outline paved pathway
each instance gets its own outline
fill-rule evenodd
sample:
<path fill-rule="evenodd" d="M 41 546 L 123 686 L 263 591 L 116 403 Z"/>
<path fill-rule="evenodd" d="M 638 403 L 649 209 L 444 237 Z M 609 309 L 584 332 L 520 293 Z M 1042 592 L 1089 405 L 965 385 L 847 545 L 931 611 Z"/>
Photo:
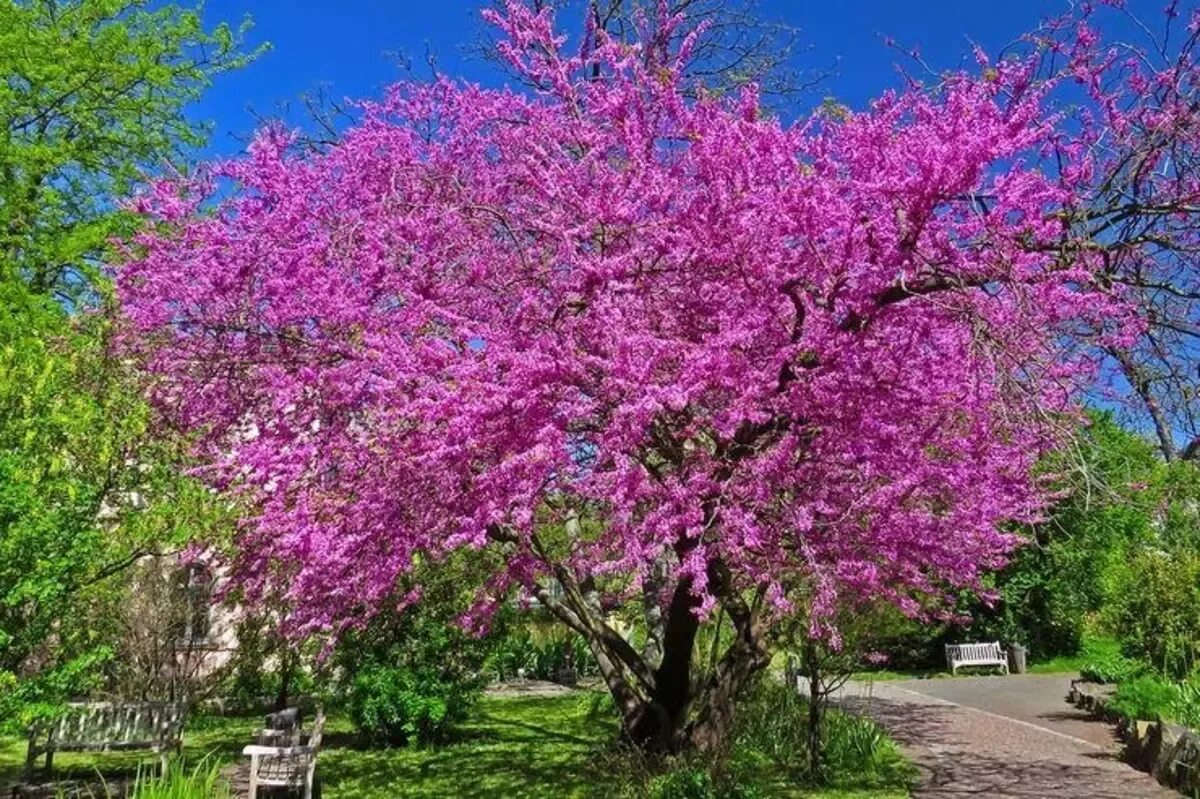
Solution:
<path fill-rule="evenodd" d="M 1091 719 L 1064 701 L 1070 678 L 1056 675 L 1016 675 L 1009 677 L 986 677 L 849 684 L 840 700 L 876 717 L 903 746 L 922 772 L 914 797 L 933 799 L 968 796 L 1043 799 L 1127 799 L 1135 797 L 1179 798 L 1178 794 L 1159 785 L 1153 778 L 1128 766 L 1119 759 L 1120 745 L 1111 726 Z"/>

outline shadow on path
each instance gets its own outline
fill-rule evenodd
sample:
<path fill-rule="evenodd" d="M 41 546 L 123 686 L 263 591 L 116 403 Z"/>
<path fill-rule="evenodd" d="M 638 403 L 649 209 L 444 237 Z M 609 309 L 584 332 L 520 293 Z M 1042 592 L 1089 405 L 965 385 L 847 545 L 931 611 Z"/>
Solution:
<path fill-rule="evenodd" d="M 1151 776 L 1135 770 L 1120 760 L 1118 743 L 1109 728 L 1104 728 L 1105 746 L 1095 742 L 1095 731 L 1085 739 L 1053 728 L 1059 716 L 1075 725 L 1080 719 L 1064 710 L 1045 709 L 1044 729 L 1032 717 L 1011 718 L 934 697 L 922 696 L 905 689 L 874 686 L 872 695 L 846 696 L 840 702 L 845 708 L 872 716 L 892 734 L 919 768 L 920 778 L 912 796 L 929 798 L 975 796 L 1039 799 L 1128 799 L 1132 797 L 1178 798 L 1178 794 L 1161 787 Z"/>

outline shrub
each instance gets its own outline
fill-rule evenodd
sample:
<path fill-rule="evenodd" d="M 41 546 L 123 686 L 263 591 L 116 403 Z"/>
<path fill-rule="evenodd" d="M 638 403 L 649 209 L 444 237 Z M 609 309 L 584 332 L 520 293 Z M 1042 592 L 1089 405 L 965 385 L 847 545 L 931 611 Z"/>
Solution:
<path fill-rule="evenodd" d="M 363 628 L 347 634 L 340 641 L 333 661 L 338 676 L 337 690 L 345 697 L 350 715 L 363 739 L 379 744 L 434 743 L 450 738 L 453 726 L 463 719 L 482 693 L 484 682 L 482 668 L 495 640 L 466 633 L 458 621 L 474 597 L 477 582 L 468 563 L 451 560 L 421 566 L 419 572 L 425 588 L 420 602 L 397 610 L 381 613 Z M 493 620 L 502 625 L 502 615 Z"/>
<path fill-rule="evenodd" d="M 363 736 L 374 743 L 403 745 L 411 741 L 427 744 L 446 740 L 454 724 L 464 719 L 479 694 L 476 686 L 463 681 L 442 678 L 433 670 L 418 672 L 386 666 L 371 666 L 356 674 L 349 696 L 349 712 L 355 725 Z"/>
<path fill-rule="evenodd" d="M 832 781 L 838 784 L 873 785 L 892 784 L 904 781 L 909 768 L 898 747 L 875 722 L 867 718 L 834 711 L 826 714 L 822 735 L 824 746 L 824 758 Z"/>
<path fill-rule="evenodd" d="M 892 739 L 872 720 L 833 709 L 824 711 L 821 727 L 823 774 L 811 774 L 808 746 L 808 700 L 785 685 L 763 678 L 748 692 L 739 709 L 731 767 L 735 770 L 760 768 L 768 763 L 785 772 L 794 780 L 809 784 L 826 783 L 842 787 L 876 787 L 905 785 L 911 778 L 911 768 Z"/>
<path fill-rule="evenodd" d="M 816 787 L 821 782 L 838 788 L 875 790 L 907 787 L 915 774 L 894 743 L 873 721 L 834 710 L 826 711 L 821 729 L 826 757 L 823 775 L 810 774 L 807 741 L 808 704 L 805 698 L 778 682 L 764 678 L 751 687 L 738 703 L 737 719 L 729 751 L 721 755 L 692 755 L 658 759 L 636 750 L 619 747 L 599 754 L 606 759 L 600 770 L 621 775 L 624 786 L 619 799 L 757 799 L 796 794 L 799 789 Z"/>
<path fill-rule="evenodd" d="M 1145 661 L 1165 676 L 1181 679 L 1187 676 L 1200 661 L 1200 571 L 1200 551 L 1183 549 L 1173 552 L 1146 549 L 1134 559 L 1111 614 L 1114 628 L 1122 642 L 1126 654 Z"/>
<path fill-rule="evenodd" d="M 1178 701 L 1179 689 L 1173 684 L 1154 677 L 1144 676 L 1119 684 L 1116 692 L 1108 704 L 1109 708 L 1128 718 L 1157 721 L 1172 717 Z"/>
<path fill-rule="evenodd" d="M 622 775 L 622 787 L 613 799 L 764 799 L 778 795 L 774 787 L 763 784 L 762 775 L 728 769 L 722 760 L 703 759 L 696 755 L 657 759 L 632 749 L 609 750 L 605 770 Z"/>
<path fill-rule="evenodd" d="M 698 767 L 684 767 L 653 778 L 650 784 L 649 795 L 653 799 L 714 799 L 717 795 L 713 781 L 708 771 Z"/>
<path fill-rule="evenodd" d="M 1176 701 L 1172 709 L 1172 715 L 1178 723 L 1196 730 L 1200 730 L 1200 674 L 1185 682 L 1178 686 Z"/>
<path fill-rule="evenodd" d="M 1082 679 L 1092 682 L 1112 684 L 1126 682 L 1139 676 L 1147 669 L 1143 663 L 1120 655 L 1107 655 L 1084 662 L 1080 669 L 1080 675 Z"/>
<path fill-rule="evenodd" d="M 543 631 L 538 631 L 528 624 L 515 627 L 511 632 L 496 641 L 485 667 L 500 680 L 516 678 L 519 668 L 529 679 L 554 680 L 570 661 L 578 676 L 593 676 L 599 673 L 595 659 L 585 640 L 579 635 L 562 629 L 556 624 Z"/>

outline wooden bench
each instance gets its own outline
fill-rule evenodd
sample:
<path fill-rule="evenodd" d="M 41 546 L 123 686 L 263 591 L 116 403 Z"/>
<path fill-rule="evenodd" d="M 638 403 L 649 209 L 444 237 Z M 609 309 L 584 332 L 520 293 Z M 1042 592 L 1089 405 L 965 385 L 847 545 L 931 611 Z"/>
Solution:
<path fill-rule="evenodd" d="M 291 728 L 265 729 L 258 732 L 258 740 L 296 741 L 290 745 L 269 745 L 257 744 L 246 746 L 242 753 L 251 758 L 249 769 L 248 799 L 256 799 L 260 787 L 282 787 L 302 791 L 304 799 L 313 799 L 314 791 L 316 762 L 322 736 L 325 717 L 322 709 L 318 707 L 312 728 L 304 744 L 297 743 L 304 737 L 300 735 L 298 725 Z"/>
<path fill-rule="evenodd" d="M 35 759 L 45 754 L 45 775 L 50 776 L 54 752 L 109 752 L 143 750 L 157 753 L 164 771 L 169 753 L 180 749 L 182 731 L 187 709 L 183 704 L 154 702 L 132 703 L 69 703 L 65 712 L 49 723 L 36 724 L 30 727 L 24 777 L 27 782 L 33 777 Z"/>
<path fill-rule="evenodd" d="M 1009 672 L 1007 655 L 998 642 L 982 643 L 946 644 L 945 649 L 947 664 L 951 668 L 952 674 L 956 674 L 958 667 L 991 666 L 1000 667 L 1007 676 Z"/>

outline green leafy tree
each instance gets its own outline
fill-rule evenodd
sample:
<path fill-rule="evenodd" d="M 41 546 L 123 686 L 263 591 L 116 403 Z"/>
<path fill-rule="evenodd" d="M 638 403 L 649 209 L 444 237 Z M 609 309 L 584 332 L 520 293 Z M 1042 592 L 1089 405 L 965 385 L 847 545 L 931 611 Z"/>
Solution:
<path fill-rule="evenodd" d="M 1173 679 L 1183 679 L 1200 667 L 1200 552 L 1151 549 L 1140 553 L 1134 558 L 1110 613 L 1125 654 L 1143 661 L 1162 674 Z"/>
<path fill-rule="evenodd" d="M 1132 549 L 1152 538 L 1152 524 L 1159 498 L 1154 482 L 1164 466 L 1145 439 L 1120 427 L 1108 414 L 1095 414 L 1071 451 L 1062 452 L 1044 467 L 1059 476 L 1064 494 L 1045 522 L 1030 530 L 1030 544 L 1018 552 L 1008 567 L 993 579 L 998 602 L 990 608 L 972 601 L 973 633 L 1024 644 L 1035 658 L 1078 652 L 1087 620 L 1107 605 Z"/>
<path fill-rule="evenodd" d="M 0 0 L 0 239 L 0 720 L 8 719 L 48 701 L 85 691 L 101 677 L 117 630 L 110 620 L 126 587 L 114 578 L 143 556 L 176 547 L 189 537 L 217 528 L 224 512 L 185 472 L 178 442 L 153 431 L 136 377 L 109 351 L 113 328 L 107 278 L 99 270 L 109 239 L 131 231 L 131 217 L 120 210 L 119 201 L 146 172 L 182 166 L 187 152 L 202 141 L 205 131 L 182 113 L 217 74 L 247 62 L 237 33 L 225 26 L 204 30 L 197 11 L 124 0 Z"/>
<path fill-rule="evenodd" d="M 1186 637 L 1194 628 L 1185 610 L 1188 593 L 1200 588 L 1188 582 L 1186 565 L 1197 553 L 1200 507 L 1200 470 L 1187 461 L 1165 463 L 1146 439 L 1121 427 L 1109 414 L 1096 413 L 1072 451 L 1061 453 L 1045 466 L 1047 471 L 1058 475 L 1064 494 L 1045 522 L 1030 530 L 1031 541 L 992 582 L 999 600 L 991 608 L 972 601 L 965 610 L 973 617 L 972 634 L 1025 644 L 1035 657 L 1078 653 L 1086 625 L 1097 622 L 1122 639 L 1127 652 L 1162 669 L 1165 655 L 1153 642 L 1168 646 L 1170 629 Z M 1162 621 L 1163 629 L 1150 628 Z"/>
<path fill-rule="evenodd" d="M 0 673 L 20 677 L 17 690 L 1 692 L 0 718 L 32 703 L 82 692 L 98 677 L 118 632 L 113 615 L 122 607 L 121 596 L 129 589 L 117 578 L 144 556 L 180 549 L 187 540 L 222 528 L 227 509 L 185 473 L 187 466 L 175 441 L 155 435 L 132 378 L 109 355 L 105 341 L 108 324 L 99 313 L 72 320 L 55 300 L 32 292 L 23 280 L 0 281 L 0 297 L 10 313 L 0 315 Z"/>
<path fill-rule="evenodd" d="M 37 294 L 55 294 L 72 307 L 82 299 L 93 300 L 99 278 L 96 259 L 112 236 L 130 231 L 130 218 L 117 209 L 113 199 L 126 195 L 148 170 L 159 171 L 169 164 L 181 166 L 188 151 L 204 141 L 205 128 L 185 117 L 184 108 L 204 91 L 214 76 L 247 63 L 239 34 L 224 24 L 206 32 L 197 11 L 170 5 L 151 10 L 146 0 L 0 0 L 0 133 L 0 259 L 5 269 L 21 276 Z"/>

